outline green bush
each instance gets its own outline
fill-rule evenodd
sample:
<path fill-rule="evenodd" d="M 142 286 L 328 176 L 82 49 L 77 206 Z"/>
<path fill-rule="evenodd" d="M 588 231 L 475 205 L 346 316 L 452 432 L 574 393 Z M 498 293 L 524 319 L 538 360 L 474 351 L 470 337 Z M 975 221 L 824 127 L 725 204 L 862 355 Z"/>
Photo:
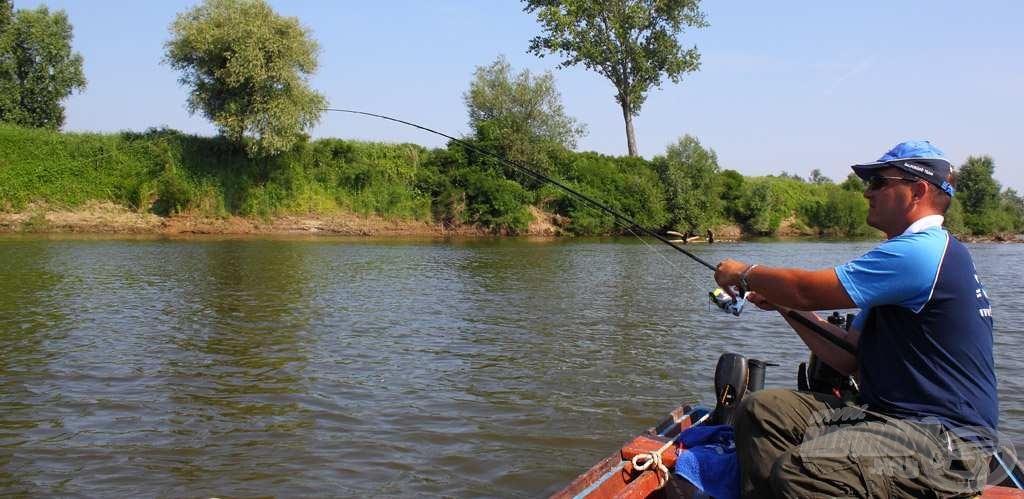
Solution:
<path fill-rule="evenodd" d="M 663 228 L 669 219 L 665 198 L 665 192 L 660 183 L 658 175 L 647 160 L 637 157 L 613 157 L 592 153 L 577 153 L 571 159 L 571 163 L 560 170 L 567 172 L 564 180 L 571 187 L 635 221 L 643 227 L 656 229 Z M 577 234 L 598 234 L 621 233 L 628 228 L 617 223 L 614 217 L 589 204 L 553 187 L 549 186 L 538 191 L 537 199 L 549 211 L 569 217 L 571 221 L 568 230 Z"/>
<path fill-rule="evenodd" d="M 862 193 L 844 189 L 831 184 L 820 184 L 815 186 L 819 192 L 817 196 L 804 202 L 798 210 L 798 214 L 804 223 L 816 229 L 820 235 L 849 236 L 855 236 L 867 232 L 866 219 L 868 204 Z"/>

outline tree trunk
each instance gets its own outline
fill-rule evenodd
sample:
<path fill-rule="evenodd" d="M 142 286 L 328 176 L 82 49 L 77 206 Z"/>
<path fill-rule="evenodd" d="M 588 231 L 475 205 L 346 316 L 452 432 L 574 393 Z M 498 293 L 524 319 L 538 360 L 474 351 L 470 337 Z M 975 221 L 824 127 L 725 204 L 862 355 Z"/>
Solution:
<path fill-rule="evenodd" d="M 632 119 L 632 111 L 627 98 L 621 96 L 620 100 L 624 118 L 626 131 L 628 152 L 629 156 L 638 156 L 636 141 L 635 136 Z"/>

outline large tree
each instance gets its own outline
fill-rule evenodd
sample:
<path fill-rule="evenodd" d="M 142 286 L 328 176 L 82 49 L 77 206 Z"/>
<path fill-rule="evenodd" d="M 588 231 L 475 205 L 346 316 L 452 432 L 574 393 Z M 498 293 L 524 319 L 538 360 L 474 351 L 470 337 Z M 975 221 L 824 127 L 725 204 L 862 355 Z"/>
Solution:
<path fill-rule="evenodd" d="M 317 123 L 327 100 L 310 87 L 307 80 L 317 67 L 318 45 L 296 18 L 278 15 L 264 0 L 206 0 L 200 5 L 179 15 L 171 26 L 172 39 L 166 43 L 166 62 L 183 73 L 179 81 L 192 88 L 188 103 L 190 112 L 200 112 L 214 123 L 227 138 L 244 145 L 250 154 L 256 156 L 272 155 L 288 149 L 304 136 L 305 130 Z"/>
<path fill-rule="evenodd" d="M 545 153 L 552 147 L 575 148 L 577 140 L 586 130 L 573 118 L 565 114 L 553 76 L 550 71 L 534 77 L 526 68 L 516 74 L 504 56 L 499 56 L 491 65 L 477 68 L 469 89 L 464 95 L 469 115 L 469 124 L 478 140 L 483 144 L 491 145 L 508 158 L 531 167 L 544 168 L 546 162 Z"/>
<path fill-rule="evenodd" d="M 15 12 L 10 1 L 2 0 L 0 4 L 0 121 L 31 127 L 58 129 L 64 124 L 65 116 L 62 101 L 74 91 L 84 89 L 86 82 L 82 68 L 83 60 L 81 55 L 72 51 L 71 44 L 73 29 L 64 10 L 51 13 L 45 6 L 32 10 L 21 9 Z"/>
<path fill-rule="evenodd" d="M 526 0 L 526 12 L 536 13 L 544 32 L 530 41 L 529 51 L 539 56 L 551 53 L 564 57 L 559 67 L 567 67 L 579 64 L 608 78 L 617 90 L 615 97 L 621 108 L 625 124 L 629 155 L 638 155 L 632 118 L 638 115 L 650 88 L 660 86 L 665 77 L 677 84 L 683 74 L 699 69 L 700 55 L 696 47 L 685 49 L 681 47 L 678 38 L 686 27 L 706 27 L 705 14 L 699 8 L 699 0 Z"/>

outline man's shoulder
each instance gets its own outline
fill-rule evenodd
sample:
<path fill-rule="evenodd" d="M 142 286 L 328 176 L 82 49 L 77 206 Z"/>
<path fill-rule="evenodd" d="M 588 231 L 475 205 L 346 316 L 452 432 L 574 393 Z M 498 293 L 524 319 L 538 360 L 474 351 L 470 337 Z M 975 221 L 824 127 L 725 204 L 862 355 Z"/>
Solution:
<path fill-rule="evenodd" d="M 873 252 L 881 252 L 891 256 L 911 256 L 917 258 L 930 254 L 939 256 L 943 253 L 950 242 L 954 240 L 950 234 L 940 227 L 934 227 L 919 232 L 902 234 L 882 242 L 873 249 L 869 254 Z"/>

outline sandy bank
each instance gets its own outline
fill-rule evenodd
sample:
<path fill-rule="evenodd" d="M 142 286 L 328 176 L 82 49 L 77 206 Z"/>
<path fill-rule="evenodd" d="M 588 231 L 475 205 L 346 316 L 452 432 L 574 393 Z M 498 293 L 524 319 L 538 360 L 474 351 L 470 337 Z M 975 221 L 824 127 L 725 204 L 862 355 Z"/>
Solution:
<path fill-rule="evenodd" d="M 375 236 L 406 235 L 410 236 L 491 235 L 488 231 L 469 225 L 445 225 L 413 220 L 390 220 L 375 216 L 364 216 L 352 213 L 294 215 L 277 217 L 265 220 L 233 216 L 225 217 L 213 217 L 185 214 L 164 217 L 149 213 L 140 213 L 110 202 L 91 202 L 79 208 L 63 209 L 36 204 L 17 212 L 0 212 L 0 232 L 130 234 L 156 234 L 160 235 L 193 234 L 216 234 L 233 235 L 256 234 L 314 234 L 356 236 Z M 533 208 L 534 221 L 530 224 L 526 236 L 556 236 L 562 232 L 556 223 L 562 222 L 552 215 Z"/>

